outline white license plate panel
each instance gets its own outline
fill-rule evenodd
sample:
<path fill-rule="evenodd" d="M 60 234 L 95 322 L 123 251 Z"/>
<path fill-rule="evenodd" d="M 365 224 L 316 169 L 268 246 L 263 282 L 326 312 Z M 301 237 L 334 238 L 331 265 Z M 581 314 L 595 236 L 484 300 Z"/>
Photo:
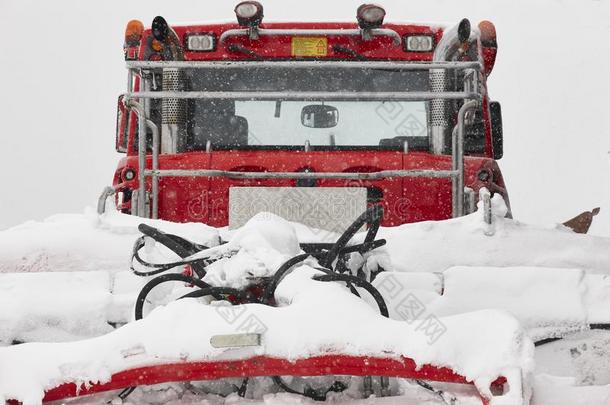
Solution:
<path fill-rule="evenodd" d="M 367 204 L 367 190 L 363 187 L 230 187 L 229 192 L 229 229 L 235 229 L 241 227 L 255 215 L 261 212 L 269 212 L 290 221 L 301 223 L 310 227 L 338 233 L 342 233 L 348 226 L 366 210 Z"/>

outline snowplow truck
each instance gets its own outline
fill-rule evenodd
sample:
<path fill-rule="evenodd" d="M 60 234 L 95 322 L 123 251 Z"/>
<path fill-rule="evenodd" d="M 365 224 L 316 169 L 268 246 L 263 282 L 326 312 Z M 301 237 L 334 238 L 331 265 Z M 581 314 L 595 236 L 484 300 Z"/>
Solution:
<path fill-rule="evenodd" d="M 368 207 L 381 204 L 385 213 L 381 226 L 458 217 L 474 211 L 478 200 L 500 193 L 508 204 L 508 195 L 497 161 L 504 154 L 500 103 L 490 100 L 486 82 L 496 60 L 497 44 L 495 26 L 486 20 L 473 27 L 467 18 L 452 28 L 433 25 L 384 23 L 385 9 L 375 5 L 361 5 L 353 22 L 338 23 L 264 22 L 261 3 L 243 2 L 236 7 L 237 23 L 171 26 L 161 17 L 156 17 L 148 29 L 135 19 L 126 28 L 124 50 L 127 68 L 127 92 L 119 97 L 116 142 L 116 151 L 127 154 L 119 162 L 111 186 L 103 190 L 97 210 L 104 212 L 107 198 L 114 196 L 117 209 L 124 213 L 179 222 L 201 222 L 216 227 L 239 227 L 258 212 L 270 212 L 318 229 L 344 229 Z"/>

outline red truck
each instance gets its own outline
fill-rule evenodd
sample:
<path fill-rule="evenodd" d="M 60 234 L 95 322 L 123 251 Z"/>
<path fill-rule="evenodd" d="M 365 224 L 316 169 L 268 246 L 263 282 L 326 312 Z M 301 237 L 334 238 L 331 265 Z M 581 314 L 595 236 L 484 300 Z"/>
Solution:
<path fill-rule="evenodd" d="M 100 202 L 113 193 L 120 212 L 180 222 L 201 222 L 217 227 L 239 224 L 258 211 L 268 211 L 319 227 L 340 217 L 348 224 L 368 205 L 383 204 L 383 226 L 461 216 L 473 211 L 482 189 L 501 194 L 508 203 L 504 181 L 496 161 L 503 156 L 501 104 L 490 100 L 486 84 L 495 62 L 497 47 L 495 26 L 486 20 L 473 27 L 466 18 L 452 28 L 432 25 L 384 23 L 385 9 L 368 3 L 358 8 L 355 21 L 342 23 L 264 22 L 262 4 L 246 0 L 235 7 L 237 22 L 178 26 L 171 26 L 161 17 L 156 17 L 148 30 L 136 19 L 127 24 L 124 48 L 128 74 L 127 92 L 119 97 L 116 150 L 127 155 L 120 160 L 112 182 Z"/>

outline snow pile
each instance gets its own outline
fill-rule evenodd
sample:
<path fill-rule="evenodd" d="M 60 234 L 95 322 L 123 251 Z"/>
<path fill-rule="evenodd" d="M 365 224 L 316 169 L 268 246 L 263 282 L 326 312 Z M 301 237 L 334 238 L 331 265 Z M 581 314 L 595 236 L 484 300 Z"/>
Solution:
<path fill-rule="evenodd" d="M 537 340 L 552 336 L 560 336 L 569 331 L 585 327 L 588 321 L 584 298 L 586 292 L 583 272 L 578 270 L 543 268 L 480 268 L 454 267 L 444 272 L 444 294 L 435 301 L 430 303 L 430 310 L 440 316 L 463 313 L 488 308 L 504 309 L 516 317 L 529 332 L 532 339 Z"/>
<path fill-rule="evenodd" d="M 225 252 L 231 251 L 236 252 L 233 256 L 220 259 L 207 267 L 207 272 L 204 281 L 217 286 L 227 286 L 242 288 L 248 285 L 252 278 L 270 276 L 286 261 L 301 252 L 298 239 L 295 230 L 289 222 L 278 216 L 268 213 L 259 213 L 247 222 L 243 227 L 236 231 L 229 242 L 225 245 L 219 246 L 217 250 Z M 208 255 L 211 253 L 204 250 L 203 254 Z"/>
<path fill-rule="evenodd" d="M 122 214 L 115 211 L 99 216 L 90 210 L 83 214 L 66 214 L 53 216 L 41 222 L 30 221 L 18 226 L 0 232 L 0 273 L 13 272 L 40 272 L 105 271 L 114 272 L 128 269 L 132 246 L 135 239 L 141 235 L 136 226 L 142 223 L 161 228 L 166 232 L 179 234 L 195 242 L 210 246 L 217 245 L 219 237 L 218 230 L 199 223 L 180 224 L 158 220 L 145 219 Z"/>
<path fill-rule="evenodd" d="M 610 239 L 576 234 L 561 227 L 538 228 L 500 217 L 506 210 L 502 200 L 494 199 L 494 236 L 486 236 L 490 228 L 483 222 L 481 211 L 462 218 L 439 222 L 428 222 L 380 229 L 380 237 L 387 239 L 387 245 L 366 258 L 368 268 L 382 267 L 397 272 L 382 272 L 376 282 L 378 287 L 384 277 L 391 276 L 404 293 L 397 299 L 384 293 L 392 316 L 401 319 L 399 304 L 406 294 L 411 293 L 438 316 L 489 308 L 498 308 L 510 312 L 520 320 L 534 339 L 555 334 L 580 324 L 610 322 L 610 277 L 590 273 L 610 271 Z M 131 319 L 134 300 L 146 279 L 135 277 L 128 270 L 133 241 L 141 235 L 136 226 L 143 222 L 202 244 L 218 246 L 220 234 L 230 242 L 202 252 L 207 255 L 220 255 L 220 259 L 209 266 L 206 281 L 214 285 L 242 288 L 254 278 L 269 276 L 286 260 L 300 252 L 298 241 L 311 242 L 316 233 L 267 213 L 258 214 L 244 227 L 236 231 L 217 230 L 202 224 L 181 224 L 143 219 L 110 211 L 101 217 L 94 214 L 55 216 L 41 223 L 31 222 L 0 233 L 0 272 L 61 271 L 106 272 L 108 281 L 92 281 L 86 276 L 72 277 L 69 285 L 62 274 L 30 277 L 26 274 L 14 274 L 0 283 L 2 289 L 0 318 L 5 324 L 0 329 L 0 342 L 41 340 L 62 341 L 99 335 L 108 329 L 104 321 L 121 324 Z M 160 245 L 145 248 L 145 258 L 161 262 L 176 260 L 176 256 Z M 173 284 L 156 288 L 150 298 L 163 302 L 170 300 Z M 87 327 L 77 327 L 87 322 L 92 323 Z M 531 267 L 531 263 L 547 268 Z"/>
<path fill-rule="evenodd" d="M 517 318 L 532 339 L 536 341 L 553 337 L 563 336 L 567 333 L 585 329 L 592 323 L 610 323 L 607 294 L 610 288 L 608 281 L 600 281 L 600 275 L 585 275 L 582 270 L 566 269 L 515 267 L 498 268 L 490 267 L 453 267 L 442 273 L 413 273 L 383 272 L 373 282 L 388 304 L 391 318 L 407 321 L 420 321 L 423 314 L 433 314 L 440 317 L 492 308 L 507 311 Z M 592 283 L 597 283 L 597 289 L 588 288 Z"/>
<path fill-rule="evenodd" d="M 0 274 L 0 346 L 23 341 L 61 341 L 100 335 L 112 331 L 112 327 L 107 323 L 108 317 L 107 308 L 111 301 L 109 273 L 104 272 L 77 272 L 79 273 Z M 50 293 L 57 298 L 52 300 Z"/>
<path fill-rule="evenodd" d="M 133 316 L 133 309 L 136 296 L 147 280 L 124 271 L 115 273 L 100 271 L 85 272 L 8 273 L 0 273 L 0 346 L 23 342 L 55 342 L 76 340 L 98 336 L 113 330 L 111 324 L 122 324 L 130 321 Z"/>
<path fill-rule="evenodd" d="M 575 234 L 560 226 L 544 228 L 530 226 L 502 217 L 504 205 L 496 198 L 494 222 L 491 227 L 483 222 L 481 212 L 453 220 L 421 223 L 381 229 L 378 237 L 387 239 L 387 245 L 365 258 L 368 268 L 384 267 L 375 283 L 387 300 L 393 320 L 380 317 L 373 301 L 364 291 L 362 301 L 339 284 L 313 281 L 315 262 L 307 261 L 284 280 L 275 293 L 280 309 L 254 304 L 243 306 L 248 317 L 264 325 L 264 343 L 258 348 L 235 351 L 215 349 L 208 344 L 211 335 L 240 332 L 223 315 L 223 305 L 204 305 L 190 299 L 155 308 L 146 318 L 94 339 L 70 343 L 39 343 L 0 348 L 0 391 L 6 398 L 15 397 L 37 403 L 45 390 L 63 381 L 107 381 L 112 374 L 123 369 L 165 361 L 220 359 L 265 355 L 295 359 L 330 353 L 361 355 L 376 354 L 413 357 L 418 363 L 446 366 L 475 381 L 482 393 L 499 374 L 509 378 L 512 389 L 508 395 L 494 399 L 494 404 L 513 404 L 521 395 L 519 382 L 533 371 L 531 337 L 547 336 L 549 328 L 575 328 L 588 322 L 609 322 L 610 279 L 606 275 L 610 269 L 610 239 Z M 141 222 L 212 247 L 200 254 L 221 257 L 209 267 L 206 280 L 212 284 L 242 288 L 252 279 L 269 276 L 287 259 L 300 253 L 299 242 L 308 241 L 317 234 L 269 214 L 260 214 L 236 232 L 214 229 L 201 224 L 179 224 L 148 220 L 111 212 L 99 217 L 94 214 L 56 216 L 40 223 L 31 222 L 0 233 L 0 272 L 22 272 L 26 274 L 0 274 L 0 338 L 5 345 L 14 340 L 67 340 L 104 334 L 109 328 L 105 321 L 129 321 L 136 295 L 145 281 L 128 273 L 129 257 Z M 411 293 L 425 309 L 420 320 L 410 319 L 398 305 Z M 175 261 L 175 255 L 158 245 L 146 248 L 146 257 L 164 261 Z M 433 319 L 439 326 L 433 340 L 422 323 Z M 383 291 L 382 283 L 395 277 L 399 289 Z M 220 245 L 220 234 L 230 241 Z M 41 271 L 54 271 L 46 274 L 27 274 Z"/>
<path fill-rule="evenodd" d="M 572 378 L 559 378 L 543 374 L 535 376 L 534 383 L 534 388 L 535 394 L 532 399 L 532 405 L 573 405 L 577 404 L 598 405 L 605 405 L 610 403 L 610 391 L 607 386 L 585 386 L 575 387 Z"/>
<path fill-rule="evenodd" d="M 396 227 L 379 229 L 379 238 L 387 239 L 387 245 L 378 251 L 383 252 L 377 260 L 387 270 L 414 272 L 441 272 L 453 266 L 483 266 L 498 267 L 535 266 L 557 268 L 573 268 L 582 269 L 588 272 L 610 273 L 610 238 L 577 234 L 560 225 L 549 227 L 532 226 L 503 217 L 503 203 L 500 196 L 496 195 L 492 200 L 495 207 L 493 222 L 493 236 L 487 236 L 488 226 L 482 219 L 482 211 L 478 211 L 470 215 L 459 218 L 436 222 L 432 221 L 403 225 Z"/>
<path fill-rule="evenodd" d="M 480 210 L 466 217 L 436 222 L 431 221 L 380 229 L 378 237 L 387 239 L 387 245 L 377 251 L 371 262 L 382 265 L 386 270 L 413 272 L 441 272 L 453 266 L 481 266 L 500 267 L 533 266 L 582 269 L 588 272 L 608 273 L 610 269 L 610 238 L 576 234 L 559 225 L 544 228 L 501 217 L 506 207 L 497 195 L 493 200 L 495 212 L 492 237 L 485 234 L 489 227 L 483 222 Z M 199 223 L 182 224 L 139 218 L 111 211 L 102 216 L 90 212 L 79 215 L 58 215 L 41 222 L 30 222 L 0 232 L 0 272 L 75 271 L 116 271 L 127 270 L 133 242 L 140 234 L 136 227 L 140 223 L 145 223 L 204 245 L 213 246 L 218 244 L 220 234 L 230 239 L 241 238 L 238 233 L 215 229 Z M 299 225 L 286 232 L 288 224 L 282 218 L 263 213 L 253 219 L 264 225 L 260 230 L 273 239 L 273 228 L 278 226 L 277 236 L 287 235 L 286 245 L 279 250 L 285 254 L 292 254 L 295 249 L 294 231 L 300 242 L 315 242 L 318 234 Z M 253 241 L 244 241 L 251 248 L 258 249 L 257 238 L 253 237 Z M 354 239 L 364 238 L 364 233 Z"/>
<path fill-rule="evenodd" d="M 0 348 L 0 398 L 15 398 L 26 403 L 38 403 L 44 395 L 44 391 L 65 382 L 107 382 L 111 375 L 121 370 L 165 362 L 241 359 L 264 355 L 292 360 L 330 354 L 365 355 L 394 358 L 400 356 L 412 358 L 418 365 L 427 364 L 449 368 L 471 380 L 484 395 L 490 395 L 489 386 L 498 376 L 506 376 L 512 389 L 506 395 L 494 398 L 492 404 L 518 404 L 528 393 L 528 386 L 522 391 L 521 381 L 527 379 L 533 369 L 533 346 L 517 320 L 507 313 L 491 310 L 478 311 L 436 319 L 437 327 L 429 328 L 381 317 L 376 307 L 352 294 L 344 284 L 314 281 L 312 276 L 321 272 L 307 262 L 298 267 L 284 279 L 276 291 L 276 301 L 284 305 L 277 308 L 256 304 L 243 305 L 237 309 L 246 321 L 240 322 L 227 318 L 227 312 L 236 308 L 217 303 L 208 306 L 194 299 L 177 301 L 154 309 L 144 320 L 131 323 L 108 334 L 93 339 L 67 343 L 32 343 Z M 210 278 L 233 285 L 231 271 L 238 272 L 242 279 L 253 276 L 267 275 L 286 259 L 300 252 L 297 236 L 291 225 L 277 217 L 258 216 L 233 235 L 229 243 L 208 250 L 219 253 L 239 252 L 224 258 L 218 268 L 210 272 Z M 263 344 L 259 347 L 235 350 L 214 348 L 209 344 L 211 336 L 243 332 L 252 327 L 263 335 Z M 102 296 L 96 305 L 109 302 L 101 283 L 109 281 L 100 275 L 100 280 L 91 282 L 92 300 L 96 291 Z M 25 274 L 32 278 L 41 274 Z"/>

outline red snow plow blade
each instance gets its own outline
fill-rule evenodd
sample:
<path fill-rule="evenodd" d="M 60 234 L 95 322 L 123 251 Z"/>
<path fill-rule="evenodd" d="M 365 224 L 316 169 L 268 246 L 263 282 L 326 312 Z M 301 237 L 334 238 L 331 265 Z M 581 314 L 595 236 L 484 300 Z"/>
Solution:
<path fill-rule="evenodd" d="M 410 358 L 395 359 L 338 355 L 326 355 L 291 362 L 287 360 L 260 356 L 242 360 L 174 363 L 142 367 L 124 371 L 114 374 L 109 382 L 85 386 L 72 383 L 63 384 L 47 391 L 43 401 L 47 402 L 125 388 L 138 385 L 151 385 L 169 382 L 209 380 L 237 377 L 257 377 L 281 375 L 300 376 L 347 375 L 356 376 L 383 376 L 462 384 L 473 384 L 464 377 L 447 368 L 425 365 L 418 368 L 415 362 Z M 501 395 L 506 378 L 500 377 L 492 383 L 492 392 Z M 490 398 L 481 395 L 482 404 L 486 405 L 490 404 Z"/>

